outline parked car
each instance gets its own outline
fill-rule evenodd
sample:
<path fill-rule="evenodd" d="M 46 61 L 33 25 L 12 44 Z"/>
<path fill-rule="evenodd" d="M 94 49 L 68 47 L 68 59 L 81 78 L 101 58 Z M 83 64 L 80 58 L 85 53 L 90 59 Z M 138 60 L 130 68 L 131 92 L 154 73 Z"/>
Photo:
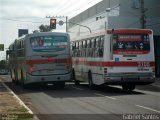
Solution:
<path fill-rule="evenodd" d="M 0 75 L 7 75 L 8 74 L 8 70 L 6 69 L 0 69 Z"/>

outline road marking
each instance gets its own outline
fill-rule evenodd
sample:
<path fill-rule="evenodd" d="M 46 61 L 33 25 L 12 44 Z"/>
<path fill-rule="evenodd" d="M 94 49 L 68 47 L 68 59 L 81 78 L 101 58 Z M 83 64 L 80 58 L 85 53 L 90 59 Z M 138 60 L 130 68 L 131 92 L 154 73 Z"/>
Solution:
<path fill-rule="evenodd" d="M 116 100 L 116 98 L 103 95 L 104 94 L 95 93 L 94 94 L 99 96 L 108 98 L 114 100 Z"/>
<path fill-rule="evenodd" d="M 75 89 L 80 90 L 85 90 L 77 87 L 76 87 L 72 87 Z"/>
<path fill-rule="evenodd" d="M 160 113 L 160 111 L 158 110 L 157 110 L 147 107 L 139 105 L 135 105 L 138 107 L 152 111 L 159 113 Z"/>

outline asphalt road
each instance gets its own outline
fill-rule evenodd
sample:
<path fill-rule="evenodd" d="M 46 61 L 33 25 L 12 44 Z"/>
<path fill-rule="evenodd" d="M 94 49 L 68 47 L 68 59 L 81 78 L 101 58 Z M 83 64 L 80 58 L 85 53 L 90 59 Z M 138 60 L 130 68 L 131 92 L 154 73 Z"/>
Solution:
<path fill-rule="evenodd" d="M 5 82 L 24 102 L 38 117 L 41 120 L 98 120 L 120 120 L 124 119 L 128 120 L 130 119 L 135 120 L 133 119 L 146 120 L 148 117 L 148 120 L 160 120 L 160 88 L 153 86 L 149 85 L 145 86 L 138 86 L 135 90 L 131 92 L 127 91 L 123 91 L 120 87 L 107 86 L 99 87 L 94 90 L 89 90 L 87 84 L 83 84 L 76 87 L 73 83 L 67 83 L 65 88 L 60 90 L 54 89 L 54 86 L 43 86 L 33 87 L 29 89 L 23 89 L 19 86 L 16 85 L 11 82 L 10 76 L 2 76 Z"/>

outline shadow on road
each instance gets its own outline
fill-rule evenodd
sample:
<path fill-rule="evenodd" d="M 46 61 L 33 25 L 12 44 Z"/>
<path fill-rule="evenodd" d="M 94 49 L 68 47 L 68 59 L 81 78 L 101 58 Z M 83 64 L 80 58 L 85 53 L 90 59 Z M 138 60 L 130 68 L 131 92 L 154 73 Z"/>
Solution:
<path fill-rule="evenodd" d="M 23 89 L 20 85 L 17 85 L 11 82 L 5 82 L 5 84 L 11 88 L 17 95 L 33 93 L 43 93 L 55 98 L 66 98 L 83 97 L 103 97 L 96 94 L 97 93 L 98 93 L 105 96 L 114 96 L 131 95 L 144 95 L 144 93 L 135 91 L 125 91 L 119 88 L 109 86 L 105 86 L 97 87 L 93 90 L 91 90 L 89 89 L 87 84 L 82 84 L 78 86 L 76 86 L 72 83 L 67 83 L 64 89 L 55 89 L 55 87 L 51 85 L 44 85 L 44 84 L 33 86 L 33 85 L 27 89 Z"/>
<path fill-rule="evenodd" d="M 160 92 L 160 87 L 151 85 L 148 85 L 144 86 L 137 86 L 137 89 L 142 90 L 153 92 Z"/>

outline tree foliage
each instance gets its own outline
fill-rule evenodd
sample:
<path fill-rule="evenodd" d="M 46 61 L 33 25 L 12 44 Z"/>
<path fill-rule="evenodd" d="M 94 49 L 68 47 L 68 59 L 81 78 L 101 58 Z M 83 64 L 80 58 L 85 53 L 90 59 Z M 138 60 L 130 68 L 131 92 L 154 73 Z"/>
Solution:
<path fill-rule="evenodd" d="M 48 25 L 43 25 L 43 24 L 39 26 L 40 32 L 46 32 L 50 31 L 50 26 Z"/>

